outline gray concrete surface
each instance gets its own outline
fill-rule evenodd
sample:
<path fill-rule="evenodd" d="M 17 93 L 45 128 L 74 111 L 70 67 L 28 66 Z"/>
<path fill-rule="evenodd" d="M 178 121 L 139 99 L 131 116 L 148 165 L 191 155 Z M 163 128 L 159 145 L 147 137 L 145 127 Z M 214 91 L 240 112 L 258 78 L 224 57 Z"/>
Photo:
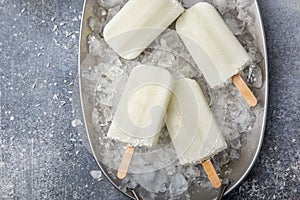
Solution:
<path fill-rule="evenodd" d="M 35 0 L 0 0 L 0 178 L 0 199 L 127 199 L 104 178 L 99 178 L 92 170 L 99 170 L 95 161 L 84 145 L 80 132 L 71 125 L 75 115 L 72 111 L 74 84 L 76 80 L 80 18 L 83 1 Z M 266 32 L 269 57 L 270 92 L 268 118 L 264 142 L 259 158 L 250 174 L 240 186 L 224 199 L 300 199 L 300 138 L 299 101 L 300 93 L 299 89 L 300 81 L 300 0 L 260 0 L 260 4 Z"/>

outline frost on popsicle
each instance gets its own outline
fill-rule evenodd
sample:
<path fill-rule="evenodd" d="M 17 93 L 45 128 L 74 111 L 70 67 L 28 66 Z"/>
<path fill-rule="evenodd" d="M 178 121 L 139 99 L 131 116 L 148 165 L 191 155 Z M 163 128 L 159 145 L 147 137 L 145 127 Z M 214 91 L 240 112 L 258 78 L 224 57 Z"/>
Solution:
<path fill-rule="evenodd" d="M 240 150 L 244 145 L 256 119 L 254 112 L 245 104 L 235 88 L 230 84 L 223 88 L 210 89 L 203 76 L 175 31 L 168 29 L 152 42 L 138 58 L 131 60 L 126 60 L 118 56 L 105 42 L 103 38 L 103 29 L 127 0 L 118 5 L 109 5 L 101 4 L 95 8 L 95 15 L 90 20 L 90 26 L 93 33 L 88 37 L 89 51 L 81 74 L 85 92 L 94 108 L 92 112 L 93 124 L 99 139 L 96 153 L 108 170 L 108 172 L 112 177 L 116 177 L 115 171 L 121 159 L 125 144 L 107 138 L 107 133 L 130 73 L 135 66 L 142 64 L 149 64 L 156 65 L 169 71 L 177 79 L 185 77 L 195 79 L 200 85 L 228 145 L 228 149 L 221 152 L 212 158 L 218 171 L 232 161 L 238 159 Z M 202 168 L 197 165 L 181 166 L 179 162 L 167 129 L 163 126 L 156 148 L 152 149 L 137 147 L 129 170 L 130 174 L 122 181 L 121 188 L 126 192 L 128 185 L 132 188 L 139 187 L 139 194 L 146 199 L 159 199 L 159 192 L 163 192 L 165 199 L 176 193 L 176 197 L 188 198 L 188 185 L 196 185 L 203 188 L 212 188 Z M 241 1 L 229 0 L 210 0 L 209 2 L 215 4 L 226 22 L 242 44 L 258 67 L 253 70 L 246 68 L 242 76 L 256 87 L 262 83 L 259 64 L 262 58 L 255 45 L 255 41 L 248 28 L 255 19 L 248 15 L 249 3 Z M 163 174 L 157 181 L 157 185 L 153 186 L 153 177 L 159 177 Z M 231 170 L 227 169 L 226 174 L 230 176 Z M 175 178 L 164 178 L 165 175 Z M 141 178 L 145 173 L 147 178 Z M 117 0 L 113 2 L 121 2 Z"/>

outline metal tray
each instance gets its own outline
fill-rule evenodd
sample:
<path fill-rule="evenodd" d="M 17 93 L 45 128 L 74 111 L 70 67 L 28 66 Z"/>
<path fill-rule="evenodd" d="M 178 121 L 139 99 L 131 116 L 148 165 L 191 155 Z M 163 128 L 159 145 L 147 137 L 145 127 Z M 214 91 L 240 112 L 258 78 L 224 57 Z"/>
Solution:
<path fill-rule="evenodd" d="M 255 38 L 257 45 L 265 60 L 260 64 L 262 69 L 263 81 L 263 86 L 258 89 L 254 89 L 254 92 L 257 97 L 259 102 L 254 111 L 257 118 L 251 133 L 247 136 L 247 144 L 242 148 L 239 160 L 230 162 L 229 167 L 232 168 L 232 174 L 228 177 L 231 181 L 230 186 L 226 189 L 225 195 L 227 194 L 239 185 L 247 175 L 253 166 L 261 148 L 263 139 L 266 120 L 268 97 L 268 68 L 265 38 L 261 17 L 257 1 L 255 1 L 251 9 L 252 15 L 256 19 L 254 27 L 251 31 L 255 36 Z M 97 151 L 97 141 L 98 139 L 94 130 L 91 117 L 92 107 L 88 100 L 88 98 L 84 93 L 81 77 L 81 73 L 85 66 L 82 64 L 88 53 L 86 37 L 91 33 L 87 23 L 88 18 L 93 15 L 93 9 L 96 4 L 98 4 L 97 0 L 85 0 L 83 9 L 81 29 L 79 64 L 79 87 L 81 106 L 87 134 L 92 152 L 99 166 L 103 172 L 111 182 L 117 189 L 120 184 L 120 181 L 111 177 L 107 172 L 107 170 L 99 158 L 101 157 Z M 201 199 L 214 199 L 218 194 L 217 190 L 202 189 L 190 195 L 191 199 L 198 199 L 201 195 Z M 134 199 L 133 194 L 129 191 L 127 192 L 121 191 L 127 196 Z M 195 3 L 197 1 L 191 1 L 191 3 Z M 226 172 L 223 169 L 222 173 Z"/>

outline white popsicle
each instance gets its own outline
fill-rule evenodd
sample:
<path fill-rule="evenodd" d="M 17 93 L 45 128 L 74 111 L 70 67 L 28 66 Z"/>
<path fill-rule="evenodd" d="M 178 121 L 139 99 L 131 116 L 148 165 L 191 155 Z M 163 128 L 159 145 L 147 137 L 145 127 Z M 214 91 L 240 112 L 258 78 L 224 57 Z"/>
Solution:
<path fill-rule="evenodd" d="M 163 69 L 149 65 L 141 65 L 134 68 L 131 73 L 124 91 L 122 95 L 113 120 L 108 132 L 108 137 L 134 146 L 139 146 L 154 147 L 157 142 L 161 128 L 162 128 L 167 107 L 170 99 L 173 82 L 171 74 L 167 71 Z"/>
<path fill-rule="evenodd" d="M 179 17 L 176 24 L 176 29 L 198 66 L 202 73 L 204 74 L 205 78 L 211 87 L 219 86 L 223 84 L 234 75 L 238 74 L 243 67 L 252 62 L 250 57 L 226 24 L 216 9 L 211 4 L 204 2 L 200 2 L 190 8 Z"/>
<path fill-rule="evenodd" d="M 180 3 L 176 0 L 129 0 L 125 5 L 113 18 L 105 27 L 103 33 L 105 41 L 109 44 L 110 47 L 122 57 L 126 59 L 134 59 L 143 52 L 145 48 L 171 24 L 184 10 Z"/>
<path fill-rule="evenodd" d="M 185 78 L 176 81 L 173 88 L 174 94 L 172 96 L 168 107 L 166 124 L 179 160 L 182 165 L 189 164 L 201 163 L 223 150 L 227 147 L 225 140 L 209 107 L 200 87 L 196 81 Z"/>

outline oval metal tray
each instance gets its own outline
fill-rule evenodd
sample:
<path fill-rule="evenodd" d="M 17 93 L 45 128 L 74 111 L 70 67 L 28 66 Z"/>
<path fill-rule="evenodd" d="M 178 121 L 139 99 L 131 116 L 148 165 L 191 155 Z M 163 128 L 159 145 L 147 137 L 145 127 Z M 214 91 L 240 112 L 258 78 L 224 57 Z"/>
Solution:
<path fill-rule="evenodd" d="M 264 30 L 257 1 L 255 1 L 251 9 L 252 14 L 255 18 L 255 24 L 251 31 L 255 36 L 256 44 L 265 59 L 260 65 L 262 69 L 263 81 L 263 86 L 258 89 L 254 89 L 254 92 L 257 97 L 259 102 L 254 111 L 257 118 L 251 133 L 247 137 L 247 144 L 242 148 L 239 160 L 230 162 L 229 167 L 232 168 L 232 173 L 228 178 L 232 181 L 225 193 L 226 195 L 241 183 L 241 182 L 247 175 L 253 166 L 261 148 L 264 134 L 266 119 L 268 96 L 268 68 L 266 48 Z M 92 124 L 91 113 L 93 108 L 84 92 L 81 77 L 81 72 L 87 66 L 82 64 L 88 54 L 87 41 L 87 36 L 91 33 L 87 22 L 89 17 L 93 15 L 93 10 L 95 5 L 98 4 L 97 0 L 85 0 L 83 9 L 81 29 L 79 64 L 79 87 L 81 100 L 81 104 L 88 138 L 92 152 L 99 166 L 103 172 L 111 182 L 117 189 L 120 184 L 120 181 L 111 177 L 107 172 L 105 167 L 99 158 L 102 158 L 96 150 L 98 145 L 97 140 L 98 140 Z M 202 190 L 197 190 L 197 192 L 190 195 L 191 199 L 199 199 L 199 195 L 203 199 L 213 199 L 217 197 L 219 191 L 215 190 L 204 189 Z M 130 191 L 126 192 L 122 191 L 125 195 L 134 199 L 133 195 Z M 225 169 L 221 172 L 224 173 Z M 194 3 L 197 1 L 191 1 Z"/>

